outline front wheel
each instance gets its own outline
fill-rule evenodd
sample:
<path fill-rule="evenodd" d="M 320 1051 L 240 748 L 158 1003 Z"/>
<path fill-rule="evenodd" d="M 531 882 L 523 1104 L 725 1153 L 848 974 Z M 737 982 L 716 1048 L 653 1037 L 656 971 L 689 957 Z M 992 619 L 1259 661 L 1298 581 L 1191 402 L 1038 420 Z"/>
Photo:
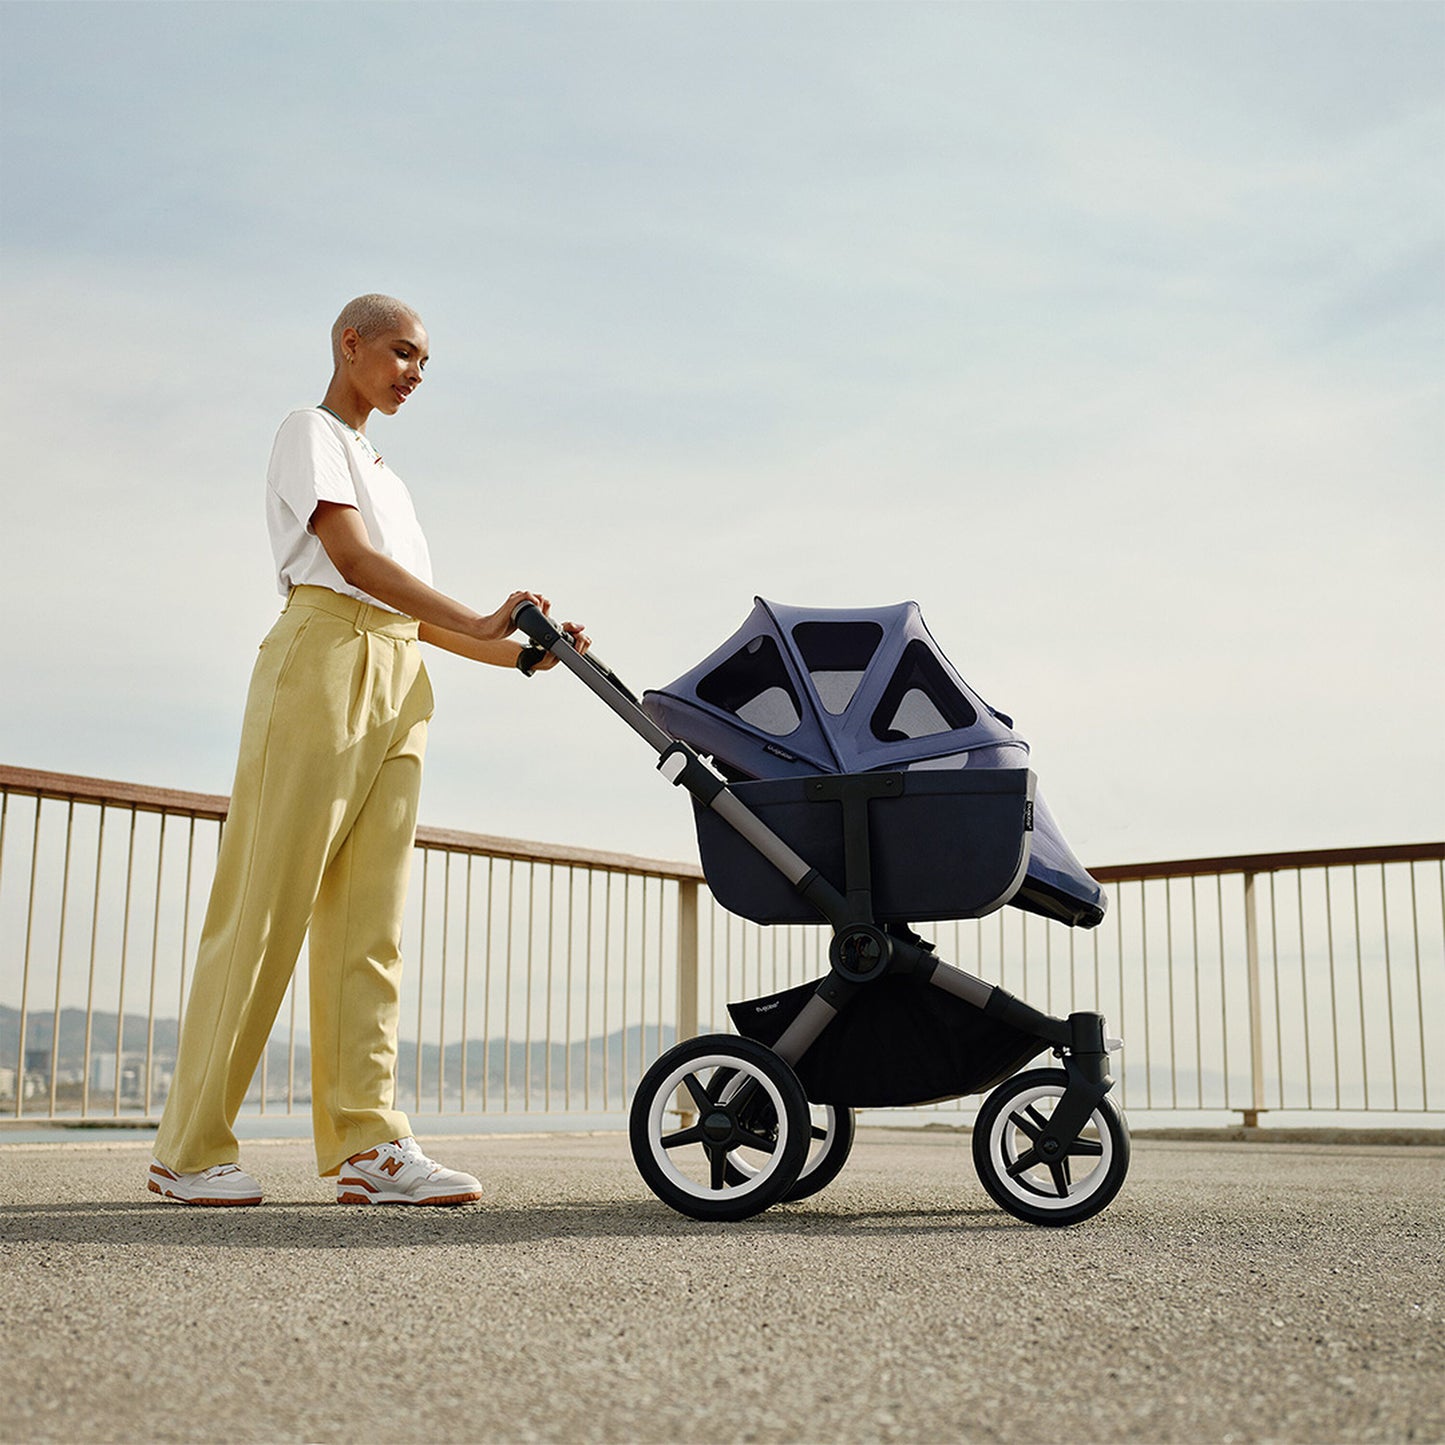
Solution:
<path fill-rule="evenodd" d="M 782 1199 L 797 1181 L 809 1152 L 812 1133 L 808 1102 L 794 1071 L 768 1048 L 749 1039 L 726 1035 L 704 1035 L 673 1047 L 652 1065 L 638 1087 L 631 1108 L 629 1135 L 634 1160 L 643 1179 L 659 1198 L 679 1212 L 700 1220 L 738 1220 L 750 1217 Z M 697 1121 L 685 1128 L 673 1128 L 669 1119 L 678 1098 Z"/>
<path fill-rule="evenodd" d="M 1130 1154 L 1129 1131 L 1120 1110 L 1107 1095 L 1098 1102 L 1079 1136 L 1060 1159 L 1045 1160 L 1034 1146 L 1067 1088 L 1067 1075 L 1062 1069 L 1040 1069 L 1018 1074 L 998 1087 L 985 1102 L 975 1121 L 972 1144 L 975 1167 L 986 1191 L 1001 1207 L 1022 1220 L 1042 1225 L 1061 1226 L 1077 1223 L 1102 1211 L 1118 1193 L 1128 1169 Z"/>

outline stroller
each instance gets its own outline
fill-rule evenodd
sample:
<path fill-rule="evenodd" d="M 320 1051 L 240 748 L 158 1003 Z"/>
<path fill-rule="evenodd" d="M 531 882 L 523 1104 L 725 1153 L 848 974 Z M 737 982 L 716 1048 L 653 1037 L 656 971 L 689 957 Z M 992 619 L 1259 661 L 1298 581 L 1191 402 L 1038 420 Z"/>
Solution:
<path fill-rule="evenodd" d="M 1074 1224 L 1104 1209 L 1122 1186 L 1130 1154 L 1128 1127 L 1112 1099 L 1104 1019 L 1089 1011 L 1057 1019 L 940 959 L 912 924 L 982 917 L 1008 904 L 1071 926 L 1097 927 L 1107 906 L 1103 890 L 1076 859 L 1036 790 L 1025 742 L 959 676 L 934 642 L 915 603 L 848 611 L 786 607 L 760 600 L 730 640 L 677 681 L 638 700 L 594 654 L 578 654 L 561 631 L 532 603 L 519 606 L 514 621 L 533 642 L 522 667 L 551 651 L 656 750 L 661 773 L 693 797 L 702 870 L 722 906 L 760 924 L 826 922 L 832 929 L 827 976 L 774 995 L 728 1005 L 737 1034 L 709 1034 L 679 1043 L 660 1056 L 641 1080 L 630 1111 L 630 1146 L 642 1179 L 671 1208 L 700 1220 L 737 1220 L 816 1193 L 838 1175 L 853 1145 L 854 1109 L 909 1106 L 986 1092 L 971 1138 L 975 1168 L 988 1195 L 1013 1216 L 1042 1225 Z M 1018 1070 L 1049 1048 L 1061 1067 Z"/>

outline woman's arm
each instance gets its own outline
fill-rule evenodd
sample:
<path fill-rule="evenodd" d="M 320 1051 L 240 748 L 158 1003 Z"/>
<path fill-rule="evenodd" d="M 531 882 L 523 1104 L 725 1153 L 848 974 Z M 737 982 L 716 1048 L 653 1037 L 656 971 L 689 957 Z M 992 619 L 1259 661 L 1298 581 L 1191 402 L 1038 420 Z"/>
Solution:
<path fill-rule="evenodd" d="M 348 583 L 394 609 L 419 621 L 422 638 L 476 660 L 506 665 L 514 664 L 519 645 L 506 639 L 513 630 L 512 612 L 521 601 L 530 600 L 547 612 L 550 603 L 535 591 L 515 591 L 492 614 L 480 614 L 426 584 L 398 563 L 374 549 L 359 513 L 352 505 L 318 502 L 310 524 L 340 576 Z"/>

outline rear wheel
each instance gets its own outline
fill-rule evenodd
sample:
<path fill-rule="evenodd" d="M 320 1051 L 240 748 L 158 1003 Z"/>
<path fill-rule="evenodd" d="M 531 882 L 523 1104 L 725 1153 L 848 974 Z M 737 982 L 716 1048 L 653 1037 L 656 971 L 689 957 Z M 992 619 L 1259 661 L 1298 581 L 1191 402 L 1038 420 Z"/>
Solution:
<path fill-rule="evenodd" d="M 646 1073 L 633 1099 L 629 1131 L 633 1158 L 645 1182 L 660 1199 L 679 1212 L 701 1220 L 737 1220 L 750 1217 L 782 1199 L 797 1182 L 813 1137 L 807 1100 L 793 1070 L 771 1050 L 751 1040 L 728 1035 L 705 1035 L 678 1045 L 661 1056 Z M 687 1128 L 673 1128 L 674 1101 L 679 1092 L 697 1121 Z"/>
<path fill-rule="evenodd" d="M 1036 1146 L 1067 1087 L 1067 1076 L 1062 1069 L 1041 1069 L 1018 1074 L 994 1090 L 978 1113 L 973 1132 L 973 1158 L 982 1186 L 1001 1207 L 1022 1220 L 1043 1225 L 1061 1226 L 1080 1222 L 1103 1210 L 1118 1193 L 1127 1172 L 1130 1155 L 1129 1133 L 1122 1114 L 1109 1096 L 1099 1100 L 1079 1136 L 1059 1159 L 1047 1160 Z"/>
<path fill-rule="evenodd" d="M 852 1110 L 831 1105 L 812 1104 L 809 1151 L 797 1180 L 782 1196 L 782 1202 L 794 1202 L 814 1195 L 833 1181 L 846 1163 L 855 1135 L 855 1116 Z M 730 1163 L 729 1170 L 741 1174 L 740 1166 Z"/>

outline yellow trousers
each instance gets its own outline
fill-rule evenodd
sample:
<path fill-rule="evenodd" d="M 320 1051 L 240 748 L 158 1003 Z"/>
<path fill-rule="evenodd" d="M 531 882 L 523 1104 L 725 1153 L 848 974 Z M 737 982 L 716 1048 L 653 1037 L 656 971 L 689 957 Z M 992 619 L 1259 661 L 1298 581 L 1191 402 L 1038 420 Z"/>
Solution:
<path fill-rule="evenodd" d="M 156 1158 L 176 1172 L 194 1172 L 239 1158 L 233 1127 L 308 933 L 313 1127 L 318 1169 L 330 1176 L 354 1153 L 412 1132 L 393 1095 L 402 954 L 399 945 L 432 692 L 418 651 L 416 622 L 315 586 L 293 588 L 283 613 L 261 646 L 247 700 L 238 765 L 180 1039 L 176 1070 L 156 1141 Z"/>

